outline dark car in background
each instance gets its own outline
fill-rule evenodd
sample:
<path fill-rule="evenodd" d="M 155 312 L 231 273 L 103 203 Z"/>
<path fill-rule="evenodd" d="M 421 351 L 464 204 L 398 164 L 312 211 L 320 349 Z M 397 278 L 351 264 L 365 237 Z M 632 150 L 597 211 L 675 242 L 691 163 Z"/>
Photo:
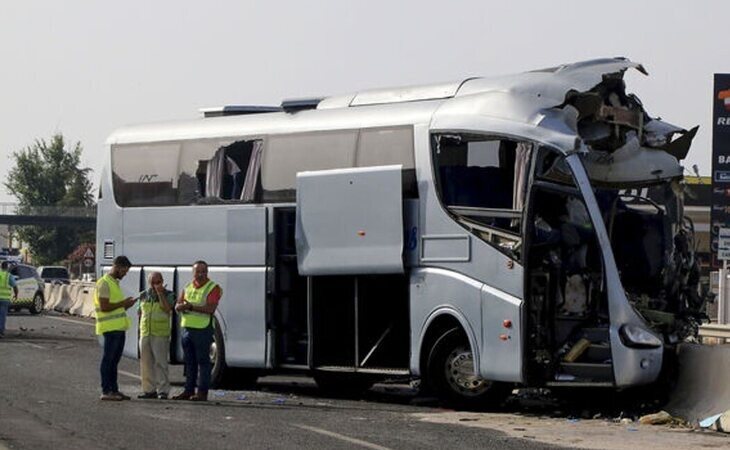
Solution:
<path fill-rule="evenodd" d="M 47 283 L 60 284 L 70 284 L 70 276 L 69 272 L 67 268 L 62 266 L 40 266 L 37 270 L 39 274 L 43 281 Z"/>
<path fill-rule="evenodd" d="M 11 266 L 9 273 L 15 277 L 16 285 L 18 292 L 17 298 L 11 303 L 10 308 L 13 310 L 28 309 L 31 314 L 38 314 L 43 311 L 44 301 L 44 284 L 38 273 L 34 267 L 23 264 L 16 264 Z"/>

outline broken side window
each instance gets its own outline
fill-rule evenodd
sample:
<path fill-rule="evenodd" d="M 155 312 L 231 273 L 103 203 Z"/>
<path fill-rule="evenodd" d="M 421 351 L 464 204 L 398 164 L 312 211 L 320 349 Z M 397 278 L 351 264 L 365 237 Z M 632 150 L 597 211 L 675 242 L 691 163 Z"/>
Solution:
<path fill-rule="evenodd" d="M 519 256 L 519 247 L 521 243 L 522 215 L 524 206 L 529 164 L 533 147 L 532 143 L 504 138 L 459 134 L 455 135 L 439 135 L 435 137 L 433 158 L 438 192 L 442 202 L 461 224 L 481 238 L 496 245 L 501 250 L 513 256 Z"/>
<path fill-rule="evenodd" d="M 260 159 L 261 140 L 235 140 L 231 138 L 219 139 L 204 139 L 168 142 L 115 145 L 112 149 L 112 172 L 115 201 L 122 207 L 168 206 L 213 203 L 224 201 L 254 201 L 256 189 L 260 192 L 260 184 L 255 183 L 258 178 L 258 164 L 253 171 L 248 170 L 253 160 L 256 165 Z M 254 183 L 245 192 L 247 170 Z"/>

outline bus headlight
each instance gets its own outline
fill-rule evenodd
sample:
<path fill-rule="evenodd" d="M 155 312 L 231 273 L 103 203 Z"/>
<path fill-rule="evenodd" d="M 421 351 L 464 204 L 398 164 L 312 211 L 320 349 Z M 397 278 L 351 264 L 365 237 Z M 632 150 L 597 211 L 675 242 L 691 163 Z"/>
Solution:
<path fill-rule="evenodd" d="M 662 346 L 662 341 L 653 334 L 645 329 L 635 325 L 627 324 L 622 326 L 619 333 L 622 341 L 626 346 L 636 348 L 657 348 Z"/>

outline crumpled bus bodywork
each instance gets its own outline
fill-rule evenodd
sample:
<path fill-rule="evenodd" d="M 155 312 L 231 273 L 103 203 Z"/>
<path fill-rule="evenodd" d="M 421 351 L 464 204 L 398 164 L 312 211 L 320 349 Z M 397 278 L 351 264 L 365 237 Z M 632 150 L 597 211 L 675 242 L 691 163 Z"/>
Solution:
<path fill-rule="evenodd" d="M 453 99 L 444 103 L 434 114 L 431 130 L 444 130 L 448 139 L 456 139 L 453 131 L 488 129 L 498 134 L 529 139 L 562 154 L 562 161 L 553 165 L 547 176 L 551 182 L 564 183 L 580 190 L 599 247 L 603 249 L 600 265 L 582 269 L 580 277 L 600 286 L 610 320 L 610 344 L 615 386 L 625 386 L 653 382 L 659 375 L 664 347 L 696 334 L 708 295 L 699 293 L 699 268 L 694 256 L 695 250 L 693 225 L 683 214 L 683 189 L 681 160 L 685 158 L 697 129 L 685 130 L 650 116 L 636 96 L 626 92 L 623 76 L 629 68 L 647 74 L 641 65 L 624 59 L 607 59 L 590 61 L 499 78 L 466 80 Z M 553 342 L 552 347 L 563 345 L 563 350 L 533 351 L 530 359 L 551 367 L 545 376 L 561 378 L 556 360 L 565 356 L 576 342 L 565 332 L 565 342 Z M 627 195 L 627 190 L 642 186 L 662 187 L 665 193 L 663 205 Z M 531 317 L 531 287 L 526 280 L 526 346 L 530 348 L 538 318 Z M 526 259 L 525 275 L 537 269 L 549 272 L 548 266 L 566 264 L 559 256 L 552 255 L 553 263 Z M 590 286 L 571 291 L 573 296 L 590 296 Z M 539 232 L 527 235 L 524 252 L 529 254 L 531 237 Z M 562 238 L 558 230 L 548 227 L 558 241 Z M 533 214 L 528 229 L 540 218 Z M 594 306 L 596 316 L 601 316 L 600 306 Z M 590 299 L 585 302 L 598 305 L 602 302 Z M 580 306 L 570 314 L 581 314 Z M 531 362 L 527 361 L 529 379 Z M 560 297 L 569 295 L 564 289 Z"/>

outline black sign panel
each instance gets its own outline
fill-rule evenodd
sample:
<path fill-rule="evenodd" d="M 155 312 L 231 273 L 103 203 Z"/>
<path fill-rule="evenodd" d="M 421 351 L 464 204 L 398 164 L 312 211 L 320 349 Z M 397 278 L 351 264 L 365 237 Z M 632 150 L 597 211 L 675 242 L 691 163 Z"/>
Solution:
<path fill-rule="evenodd" d="M 730 228 L 730 74 L 714 74 L 713 109 L 713 149 L 712 172 L 712 199 L 711 222 L 711 249 L 714 259 L 717 255 L 718 234 L 719 228 Z"/>

